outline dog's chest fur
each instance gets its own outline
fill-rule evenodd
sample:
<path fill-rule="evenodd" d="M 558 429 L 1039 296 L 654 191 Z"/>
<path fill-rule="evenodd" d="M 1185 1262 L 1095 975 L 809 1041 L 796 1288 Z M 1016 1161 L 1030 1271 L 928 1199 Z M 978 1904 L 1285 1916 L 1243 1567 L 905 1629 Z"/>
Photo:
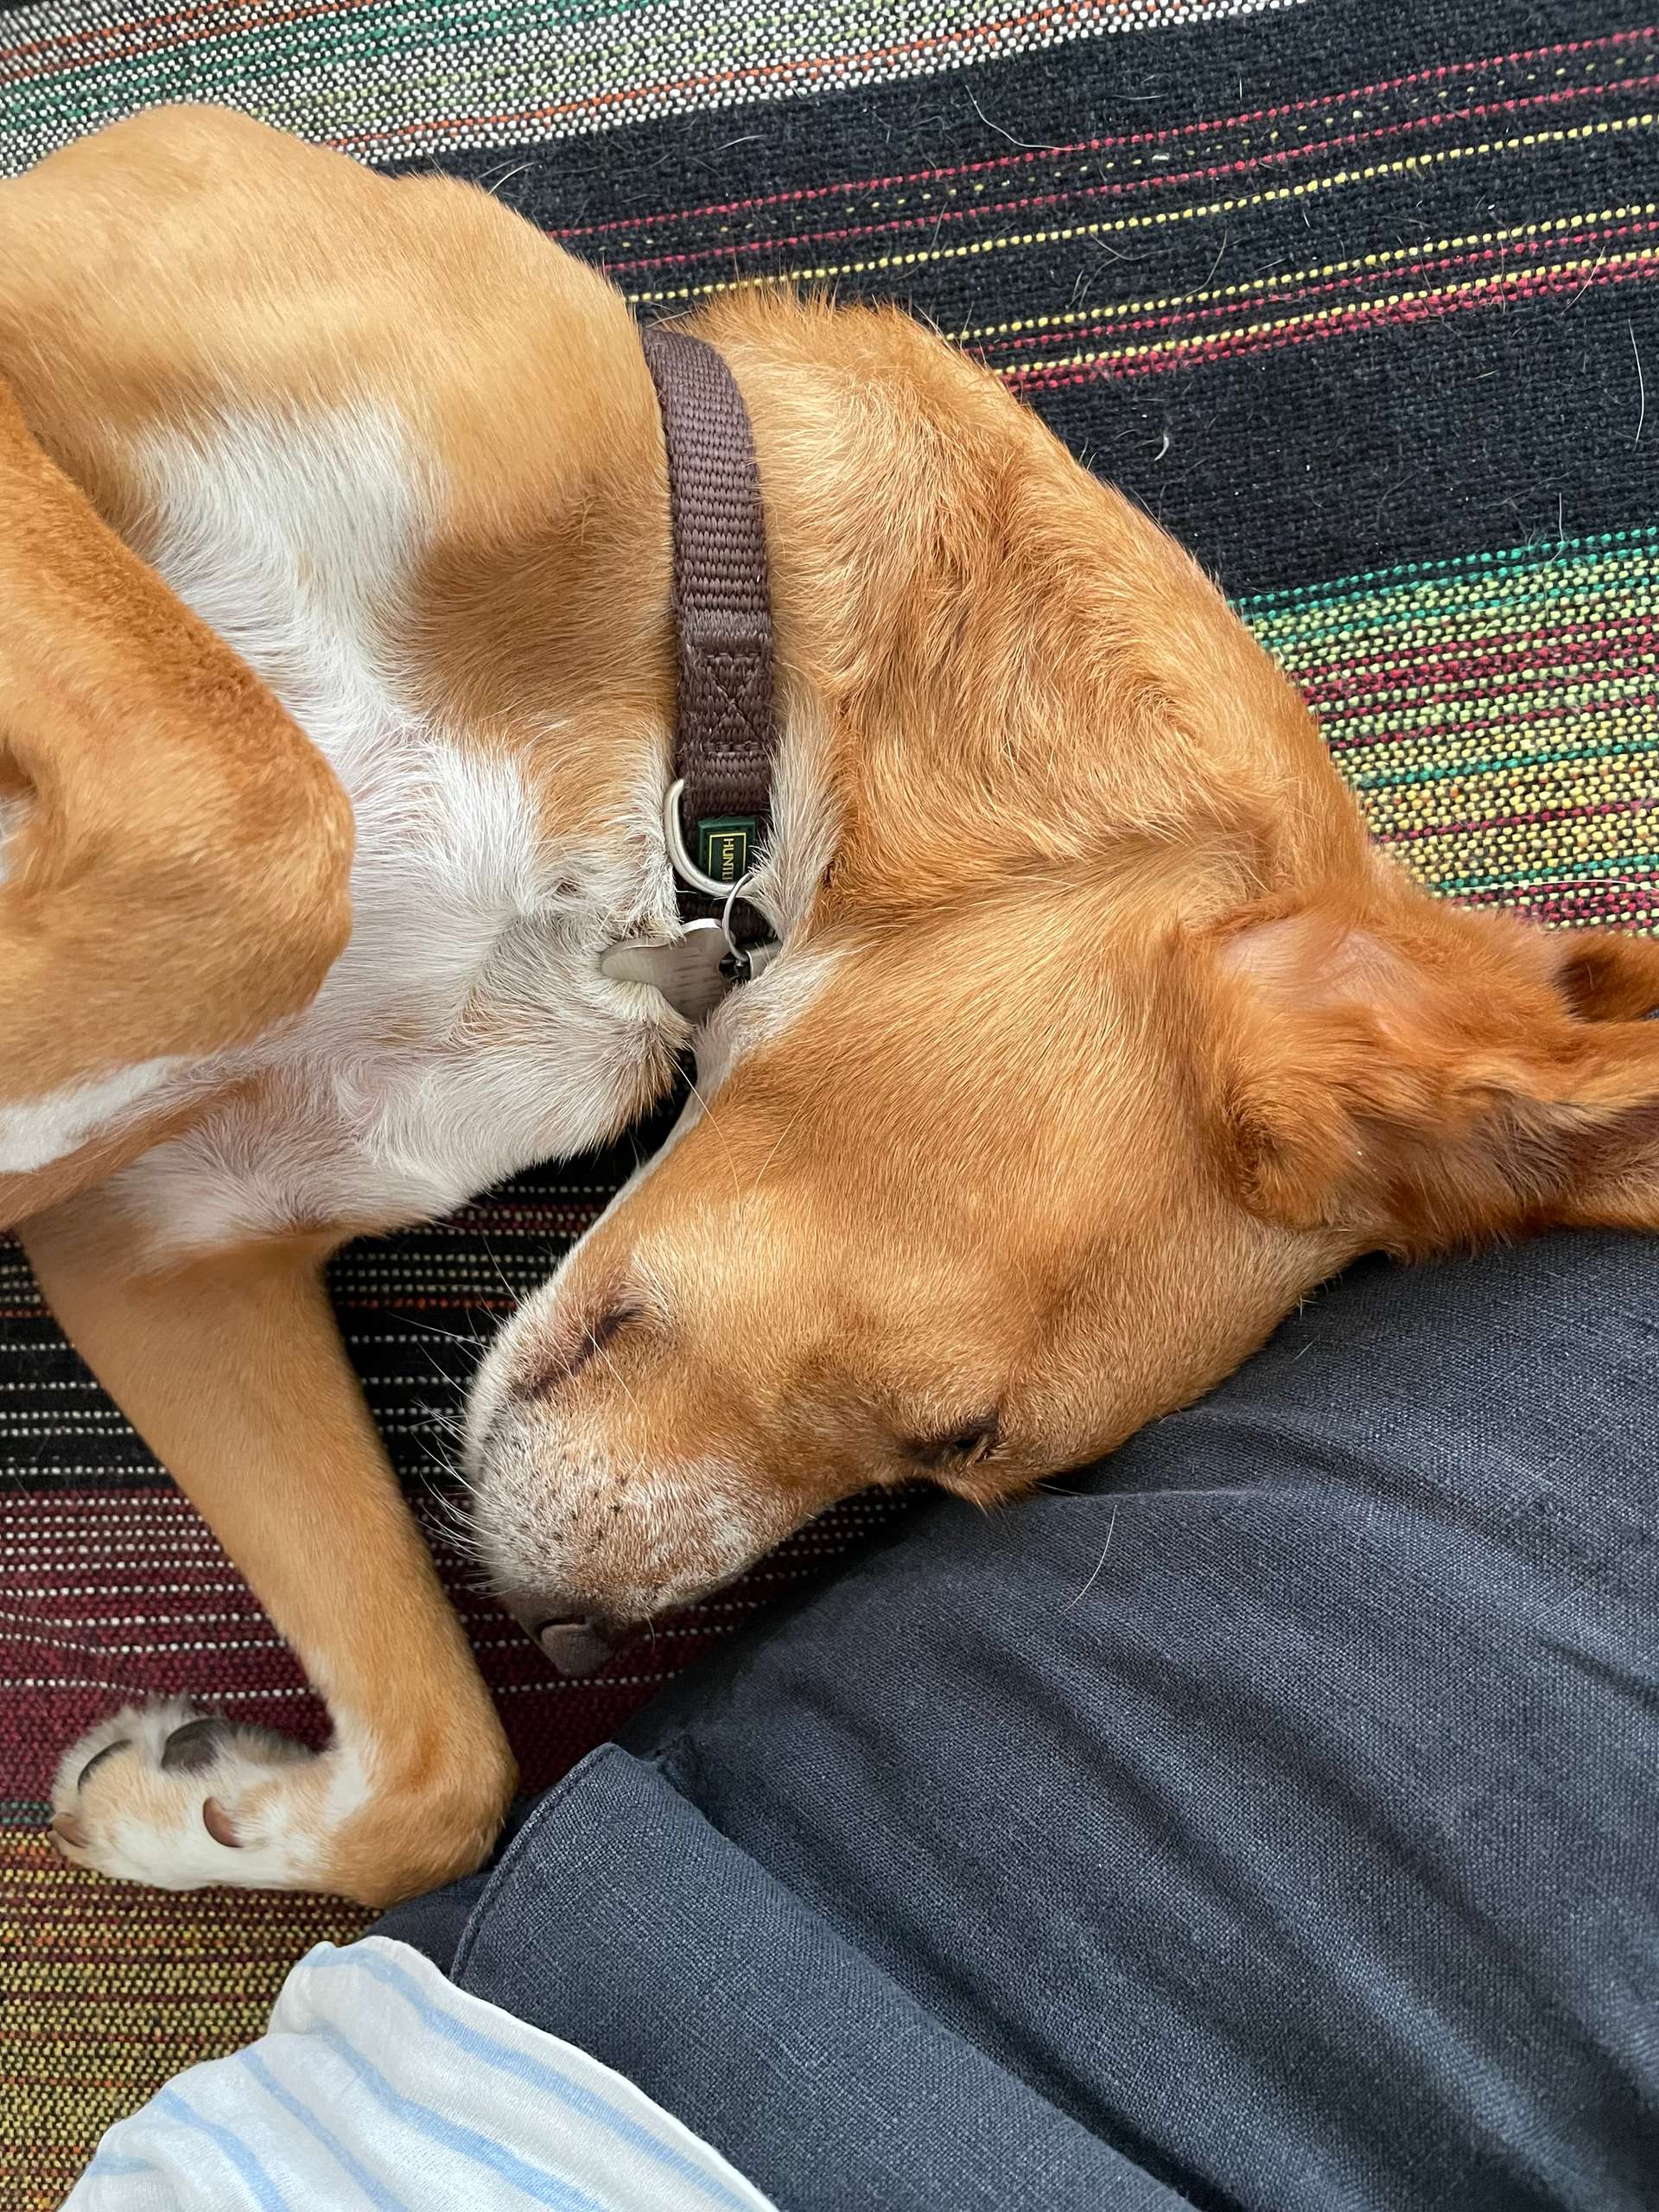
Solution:
<path fill-rule="evenodd" d="M 239 1080 L 238 1095 L 123 1172 L 115 1186 L 137 1230 L 166 1250 L 207 1249 L 254 1236 L 340 1225 L 372 1229 L 440 1214 L 524 1165 L 599 1142 L 639 1111 L 666 1079 L 674 1046 L 655 993 L 602 978 L 597 957 L 618 936 L 665 922 L 666 886 L 648 836 L 660 775 L 655 763 L 639 763 L 639 792 L 619 802 L 613 836 L 562 849 L 537 798 L 560 741 L 556 725 L 531 734 L 511 751 L 488 750 L 410 712 L 399 662 L 413 574 L 440 494 L 392 416 L 366 409 L 323 418 L 246 416 L 153 442 L 143 457 L 156 528 L 142 549 L 168 582 L 265 679 L 331 762 L 354 804 L 352 938 L 310 1009 L 280 1032 L 201 1072 L 213 1090 Z"/>

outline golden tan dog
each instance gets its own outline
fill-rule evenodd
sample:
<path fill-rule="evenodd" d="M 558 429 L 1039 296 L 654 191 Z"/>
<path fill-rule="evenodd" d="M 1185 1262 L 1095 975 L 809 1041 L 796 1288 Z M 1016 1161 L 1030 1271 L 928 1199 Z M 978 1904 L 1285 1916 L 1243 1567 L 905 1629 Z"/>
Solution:
<path fill-rule="evenodd" d="M 518 1166 L 611 1135 L 664 1092 L 689 1041 L 700 1093 L 669 1145 L 500 1338 L 474 1392 L 469 1449 L 480 1553 L 515 1611 L 612 1629 L 716 1586 L 835 1497 L 922 1475 L 987 1503 L 1100 1452 L 1229 1372 L 1312 1287 L 1368 1248 L 1418 1254 L 1562 1223 L 1659 1224 L 1659 954 L 1642 940 L 1545 934 L 1433 905 L 1373 848 L 1302 704 L 1191 562 L 979 370 L 901 316 L 734 294 L 699 318 L 746 396 L 765 490 L 781 695 L 773 840 L 754 892 L 783 949 L 694 1035 L 656 990 L 601 971 L 620 940 L 677 928 L 661 826 L 675 684 L 662 423 L 636 331 L 616 293 L 483 194 L 445 181 L 389 181 L 229 115 L 188 109 L 127 123 L 0 187 L 0 364 L 22 411 L 0 420 L 9 527 L 0 537 L 0 1176 L 54 1311 L 235 1557 L 329 1704 L 336 1733 L 321 1757 L 168 1707 L 118 1715 L 66 1756 L 55 1825 L 69 1857 L 139 1880 L 303 1885 L 388 1900 L 477 1862 L 512 1788 L 505 1742 L 369 1423 L 321 1290 L 321 1262 L 343 1238 L 437 1214 Z"/>

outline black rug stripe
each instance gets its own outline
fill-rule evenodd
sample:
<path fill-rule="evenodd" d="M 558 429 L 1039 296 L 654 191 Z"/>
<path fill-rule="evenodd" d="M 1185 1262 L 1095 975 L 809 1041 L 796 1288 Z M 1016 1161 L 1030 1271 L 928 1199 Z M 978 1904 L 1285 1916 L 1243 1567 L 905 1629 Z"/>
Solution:
<path fill-rule="evenodd" d="M 1658 105 L 1659 37 L 1654 17 L 1595 4 L 1384 9 L 1349 0 L 1315 0 L 1283 15 L 1089 43 L 916 83 L 625 129 L 600 138 L 447 157 L 443 169 L 488 185 L 510 204 L 602 266 L 663 252 L 721 253 L 685 270 L 615 271 L 625 289 L 660 289 L 721 274 L 772 275 L 874 251 L 828 236 L 849 220 L 845 196 L 823 197 L 825 184 L 1000 159 L 1026 150 L 1313 99 L 1315 136 L 1360 127 L 1335 96 L 1409 72 L 1420 76 L 1511 51 L 1625 33 L 1635 35 L 1570 107 L 1467 122 L 1451 115 L 1373 155 L 1335 149 L 1281 170 L 1106 204 L 1085 193 L 1103 176 L 1075 156 L 1034 162 L 1028 188 L 1071 195 L 1030 219 L 1040 229 L 1335 176 L 1365 163 L 1529 135 L 1540 143 L 1425 167 L 1100 243 L 1077 238 L 836 278 L 842 297 L 895 297 L 947 330 L 1211 287 L 1659 197 L 1659 128 L 1635 121 Z M 1043 393 L 1033 403 L 1079 455 L 1132 493 L 1238 594 L 1460 551 L 1641 524 L 1653 506 L 1642 384 L 1659 393 L 1659 286 L 1650 279 L 1414 323 Z M 1235 129 L 1214 141 L 1217 161 L 1295 142 L 1291 122 Z M 1367 98 L 1363 115 L 1401 118 L 1423 111 L 1436 88 L 1421 86 Z M 987 237 L 1009 224 L 976 215 L 941 238 Z M 786 230 L 804 242 L 751 255 L 748 243 Z M 1509 82 L 1480 78 L 1471 89 L 1491 104 Z M 817 194 L 783 207 L 738 204 L 793 193 Z M 1588 132 L 1564 145 L 1542 143 L 1556 129 Z M 634 226 L 665 213 L 680 217 L 667 229 Z"/>

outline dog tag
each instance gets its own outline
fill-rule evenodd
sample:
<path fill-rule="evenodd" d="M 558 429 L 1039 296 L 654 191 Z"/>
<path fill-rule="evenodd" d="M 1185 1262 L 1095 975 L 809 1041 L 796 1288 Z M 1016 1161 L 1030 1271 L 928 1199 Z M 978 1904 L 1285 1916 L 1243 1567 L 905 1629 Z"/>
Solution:
<path fill-rule="evenodd" d="M 609 978 L 647 984 L 656 988 L 681 1015 L 694 1027 L 700 1026 L 738 981 L 742 980 L 723 929 L 713 918 L 690 921 L 682 937 L 668 941 L 632 940 L 615 945 L 601 957 L 601 972 Z"/>

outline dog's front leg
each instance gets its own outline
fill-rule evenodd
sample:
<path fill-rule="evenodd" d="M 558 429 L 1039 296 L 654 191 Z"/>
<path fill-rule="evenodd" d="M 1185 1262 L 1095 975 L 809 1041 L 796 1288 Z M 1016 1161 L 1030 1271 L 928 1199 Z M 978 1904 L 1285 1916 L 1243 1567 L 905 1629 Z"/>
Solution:
<path fill-rule="evenodd" d="M 148 1279 L 122 1271 L 118 1230 L 98 1194 L 29 1225 L 24 1240 L 45 1295 L 72 1340 L 214 1530 L 327 1702 L 334 1736 L 321 1755 L 275 1735 L 200 1716 L 175 1700 L 116 1714 L 67 1753 L 54 1794 L 54 1830 L 68 1859 L 114 1875 L 174 1889 L 226 1884 L 334 1891 L 377 1905 L 419 1891 L 478 1865 L 496 1834 L 516 1777 L 500 1726 L 389 1465 L 337 1333 L 315 1246 L 249 1249 Z"/>

